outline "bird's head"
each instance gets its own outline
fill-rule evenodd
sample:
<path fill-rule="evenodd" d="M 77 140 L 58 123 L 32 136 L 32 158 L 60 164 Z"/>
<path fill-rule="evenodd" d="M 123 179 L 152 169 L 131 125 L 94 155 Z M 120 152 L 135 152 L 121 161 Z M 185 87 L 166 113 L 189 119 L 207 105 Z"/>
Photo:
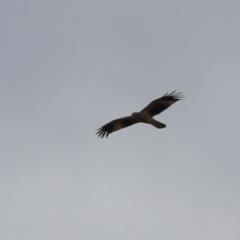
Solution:
<path fill-rule="evenodd" d="M 132 112 L 132 117 L 134 118 L 138 116 L 138 113 L 134 112 L 133 114 Z"/>
<path fill-rule="evenodd" d="M 131 114 L 133 115 L 132 116 L 136 121 L 140 121 L 142 117 L 141 118 L 141 113 L 135 112 Z"/>

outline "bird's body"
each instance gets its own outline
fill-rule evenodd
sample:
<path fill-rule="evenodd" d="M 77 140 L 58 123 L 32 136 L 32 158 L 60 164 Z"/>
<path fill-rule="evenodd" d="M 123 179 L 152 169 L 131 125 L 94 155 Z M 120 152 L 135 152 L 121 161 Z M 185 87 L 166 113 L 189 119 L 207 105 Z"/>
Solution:
<path fill-rule="evenodd" d="M 148 123 L 146 124 L 151 124 L 157 128 L 162 128 L 166 127 L 166 125 L 160 122 L 159 122 L 153 118 L 146 112 L 139 112 L 137 113 L 133 113 L 132 116 L 137 122 Z"/>
<path fill-rule="evenodd" d="M 97 135 L 102 138 L 105 136 L 107 137 L 109 134 L 113 132 L 140 122 L 150 124 L 157 128 L 161 129 L 166 127 L 166 125 L 154 119 L 153 116 L 157 115 L 165 110 L 177 101 L 181 100 L 184 96 L 180 93 L 176 93 L 176 91 L 173 92 L 169 94 L 167 92 L 165 95 L 160 98 L 153 101 L 147 105 L 144 109 L 139 112 L 135 112 L 130 116 L 125 117 L 117 119 L 114 120 L 106 124 L 97 130 Z"/>

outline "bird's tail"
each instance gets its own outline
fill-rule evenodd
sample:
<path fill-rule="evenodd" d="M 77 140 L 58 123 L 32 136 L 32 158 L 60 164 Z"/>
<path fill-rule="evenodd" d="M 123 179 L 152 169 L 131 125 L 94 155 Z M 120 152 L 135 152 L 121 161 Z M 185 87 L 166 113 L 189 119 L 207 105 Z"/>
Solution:
<path fill-rule="evenodd" d="M 150 124 L 151 124 L 157 128 L 162 129 L 160 128 L 164 128 L 167 126 L 165 124 L 158 121 L 152 118 L 150 122 Z"/>

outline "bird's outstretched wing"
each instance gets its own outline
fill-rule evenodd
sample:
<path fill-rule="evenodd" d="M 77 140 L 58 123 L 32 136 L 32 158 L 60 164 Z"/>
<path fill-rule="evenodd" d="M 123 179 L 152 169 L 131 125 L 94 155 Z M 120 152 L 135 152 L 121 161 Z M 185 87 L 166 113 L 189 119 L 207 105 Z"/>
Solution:
<path fill-rule="evenodd" d="M 116 119 L 108 123 L 101 127 L 102 128 L 97 129 L 97 133 L 96 133 L 99 137 L 103 138 L 104 136 L 108 137 L 109 134 L 113 132 L 127 127 L 137 123 L 137 121 L 131 116 L 127 116 L 122 118 Z"/>
<path fill-rule="evenodd" d="M 142 110 L 141 112 L 145 112 L 149 114 L 149 115 L 153 117 L 154 116 L 162 112 L 172 105 L 173 104 L 178 101 L 184 98 L 184 97 L 181 92 L 177 93 L 176 92 L 176 91 L 171 92 L 173 93 L 167 93 L 163 96 L 160 98 L 153 101 Z"/>

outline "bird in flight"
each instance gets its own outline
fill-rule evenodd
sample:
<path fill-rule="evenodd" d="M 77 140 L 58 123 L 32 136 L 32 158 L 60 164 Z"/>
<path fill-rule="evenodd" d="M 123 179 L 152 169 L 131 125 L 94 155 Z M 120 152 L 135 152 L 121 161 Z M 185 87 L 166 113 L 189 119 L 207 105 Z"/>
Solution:
<path fill-rule="evenodd" d="M 153 116 L 157 115 L 165 110 L 173 104 L 178 101 L 183 99 L 184 97 L 181 92 L 177 93 L 178 92 L 174 91 L 171 93 L 167 93 L 160 98 L 157 99 L 149 103 L 144 109 L 139 112 L 135 112 L 130 116 L 128 116 L 116 119 L 104 125 L 98 129 L 96 134 L 103 139 L 104 135 L 107 138 L 109 134 L 121 129 L 125 128 L 137 123 L 145 123 L 150 124 L 159 129 L 167 127 L 166 126 L 166 125 L 154 119 Z"/>

